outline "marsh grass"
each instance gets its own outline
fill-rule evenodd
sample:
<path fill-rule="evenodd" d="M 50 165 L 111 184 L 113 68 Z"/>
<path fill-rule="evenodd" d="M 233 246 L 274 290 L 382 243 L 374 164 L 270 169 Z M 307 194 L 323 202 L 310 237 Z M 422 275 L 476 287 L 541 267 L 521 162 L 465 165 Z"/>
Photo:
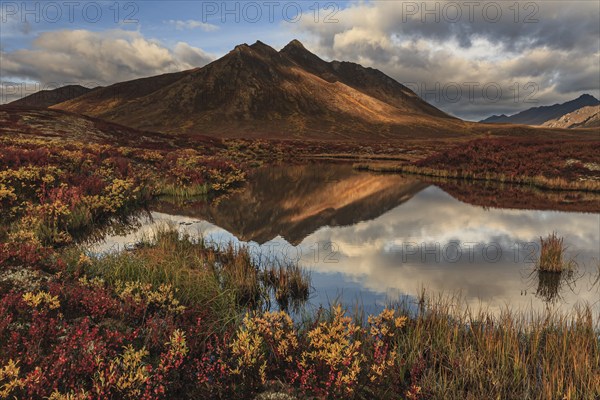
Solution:
<path fill-rule="evenodd" d="M 310 277 L 307 272 L 296 264 L 288 264 L 277 266 L 271 266 L 262 271 L 262 278 L 265 286 L 272 291 L 272 295 L 282 311 L 283 310 L 293 309 L 295 311 L 299 311 L 300 307 L 308 300 L 310 288 Z"/>
<path fill-rule="evenodd" d="M 193 184 L 183 185 L 176 183 L 168 183 L 166 182 L 162 184 L 157 186 L 158 196 L 167 196 L 172 197 L 178 199 L 190 199 L 196 197 L 205 196 L 210 192 L 208 184 Z"/>
<path fill-rule="evenodd" d="M 600 395 L 600 328 L 597 314 L 587 305 L 574 308 L 572 312 L 564 313 L 548 309 L 539 312 L 504 309 L 497 311 L 468 305 L 462 295 L 431 294 L 424 290 L 415 299 L 389 304 L 387 308 L 407 317 L 406 323 L 398 334 L 393 335 L 392 340 L 398 359 L 387 389 L 380 387 L 375 395 L 365 388 L 358 398 L 396 399 L 393 384 L 402 382 L 405 387 L 414 385 L 420 389 L 420 396 L 406 398 L 455 400 L 472 399 L 525 399 L 530 400 L 569 399 L 596 400 Z M 301 335 L 323 321 L 331 321 L 336 302 L 302 316 L 299 331 Z M 354 339 L 367 344 L 369 339 L 367 316 L 361 306 L 346 311 L 356 325 L 367 328 Z M 367 359 L 372 356 L 365 352 Z"/>
<path fill-rule="evenodd" d="M 537 275 L 538 279 L 538 283 L 536 291 L 536 295 L 543 300 L 550 303 L 554 302 L 560 298 L 560 294 L 563 284 L 564 280 L 561 274 L 551 273 L 540 271 L 538 271 Z"/>
<path fill-rule="evenodd" d="M 180 291 L 177 296 L 187 295 L 187 303 L 196 302 L 198 310 L 207 310 L 202 333 L 219 341 L 228 339 L 233 331 L 238 344 L 245 343 L 239 356 L 248 363 L 242 373 L 232 376 L 229 368 L 223 381 L 231 391 L 217 397 L 197 396 L 192 398 L 251 398 L 265 388 L 253 377 L 255 360 L 263 360 L 268 366 L 264 383 L 281 382 L 300 398 L 342 398 L 337 394 L 307 396 L 290 377 L 302 374 L 318 383 L 327 381 L 331 376 L 329 368 L 315 370 L 311 361 L 308 369 L 300 369 L 298 361 L 308 353 L 314 353 L 318 359 L 330 359 L 346 371 L 344 377 L 354 390 L 348 399 L 511 399 L 544 400 L 549 399 L 594 400 L 600 397 L 600 329 L 596 307 L 581 306 L 566 314 L 547 309 L 540 312 L 529 311 L 474 309 L 460 296 L 431 295 L 423 289 L 416 299 L 404 298 L 404 302 L 391 304 L 382 313 L 393 309 L 393 318 L 400 317 L 403 322 L 388 331 L 373 330 L 372 316 L 367 316 L 359 301 L 339 318 L 338 302 L 309 312 L 304 308 L 290 331 L 273 330 L 267 332 L 274 345 L 282 344 L 280 333 L 288 331 L 298 345 L 291 350 L 292 362 L 284 361 L 258 339 L 241 341 L 256 336 L 248 335 L 248 327 L 239 316 L 249 309 L 238 302 L 237 287 L 256 282 L 267 294 L 270 286 L 293 286 L 291 282 L 304 276 L 301 269 L 282 271 L 275 267 L 259 269 L 252 262 L 252 257 L 230 245 L 214 250 L 201 239 L 193 241 L 171 228 L 156 232 L 135 250 L 92 260 L 86 272 L 94 271 L 113 283 L 120 280 L 173 284 Z M 228 349 L 210 354 L 201 347 L 196 356 L 220 365 L 239 365 Z M 381 352 L 385 352 L 386 370 L 382 378 L 373 383 L 369 377 L 373 367 L 381 364 Z M 248 313 L 261 321 L 280 313 L 265 313 L 265 308 Z M 240 274 L 250 272 L 253 268 L 267 272 L 241 281 Z M 185 267 L 197 274 L 195 282 L 189 275 L 177 275 Z M 212 394 L 212 382 L 201 388 Z M 355 365 L 356 375 L 343 368 Z M 217 391 L 226 388 L 213 381 Z M 181 371 L 176 375 L 179 380 L 186 375 Z M 178 384 L 195 386 L 193 381 Z M 249 394 L 241 397 L 239 389 Z M 196 360 L 183 368 L 191 368 Z"/>
<path fill-rule="evenodd" d="M 238 316 L 234 313 L 237 308 L 236 293 L 232 288 L 223 285 L 219 276 L 210 269 L 208 263 L 209 258 L 206 250 L 201 243 L 195 244 L 187 240 L 180 240 L 178 233 L 167 230 L 161 230 L 154 233 L 155 237 L 151 243 L 147 238 L 139 244 L 135 250 L 106 254 L 95 258 L 85 272 L 89 275 L 102 277 L 113 286 L 118 282 L 134 282 L 149 283 L 156 287 L 162 284 L 170 284 L 175 288 L 177 298 L 185 304 L 203 305 L 215 326 L 228 324 Z"/>
<path fill-rule="evenodd" d="M 579 141 L 535 138 L 480 138 L 459 143 L 454 146 L 436 151 L 432 154 L 409 163 L 377 163 L 363 162 L 356 168 L 389 172 L 400 172 L 455 179 L 496 181 L 510 183 L 515 183 L 552 190 L 572 190 L 596 192 L 600 191 L 600 174 L 594 169 L 600 142 L 591 140 L 583 145 Z"/>
<path fill-rule="evenodd" d="M 556 232 L 552 232 L 546 238 L 540 237 L 540 255 L 536 267 L 540 272 L 555 273 L 559 273 L 573 271 L 576 265 L 574 260 L 565 260 L 565 253 L 567 248 L 564 244 L 564 238 L 558 236 Z"/>
<path fill-rule="evenodd" d="M 181 233 L 173 226 L 164 225 L 157 227 L 150 233 L 141 238 L 133 250 L 101 255 L 95 258 L 85 273 L 100 276 L 112 284 L 118 282 L 137 281 L 154 285 L 169 284 L 175 288 L 177 297 L 185 304 L 199 305 L 205 307 L 218 323 L 230 322 L 238 317 L 241 311 L 248 308 L 262 310 L 270 308 L 271 299 L 274 295 L 280 307 L 285 310 L 291 305 L 297 309 L 308 297 L 310 279 L 307 273 L 295 264 L 280 266 L 260 266 L 253 260 L 248 247 L 235 246 L 231 243 L 220 247 L 209 244 L 202 238 L 196 239 Z"/>
<path fill-rule="evenodd" d="M 403 334 L 397 337 L 398 353 L 405 356 L 405 367 L 399 374 L 412 374 L 425 392 L 423 398 L 452 399 L 597 399 L 600 394 L 600 344 L 598 323 L 589 307 L 578 308 L 568 315 L 547 311 L 539 314 L 504 310 L 498 316 L 484 310 L 473 312 L 464 305 L 459 297 L 440 297 L 434 298 L 422 298 L 417 315 L 409 319 Z"/>
<path fill-rule="evenodd" d="M 567 248 L 564 244 L 564 238 L 558 236 L 555 231 L 544 238 L 540 236 L 540 255 L 531 274 L 531 276 L 537 280 L 536 296 L 540 298 L 547 303 L 554 303 L 561 299 L 561 291 L 565 285 L 572 287 L 581 276 L 576 276 L 577 264 L 574 259 L 565 259 L 565 256 Z"/>

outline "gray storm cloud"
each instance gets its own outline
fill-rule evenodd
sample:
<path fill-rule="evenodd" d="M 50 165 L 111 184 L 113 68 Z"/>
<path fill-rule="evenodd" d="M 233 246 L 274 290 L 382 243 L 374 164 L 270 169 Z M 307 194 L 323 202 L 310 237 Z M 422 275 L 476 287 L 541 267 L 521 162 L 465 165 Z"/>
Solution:
<path fill-rule="evenodd" d="M 464 118 L 476 119 L 494 113 L 513 113 L 530 107 L 567 101 L 587 92 L 597 96 L 600 89 L 600 3 L 585 1 L 561 2 L 479 2 L 441 1 L 435 2 L 385 1 L 371 2 L 359 1 L 335 13 L 335 23 L 316 22 L 312 15 L 305 15 L 299 25 L 291 27 L 312 39 L 309 48 L 330 59 L 349 60 L 380 69 L 401 82 L 405 83 L 431 103 L 451 113 Z"/>

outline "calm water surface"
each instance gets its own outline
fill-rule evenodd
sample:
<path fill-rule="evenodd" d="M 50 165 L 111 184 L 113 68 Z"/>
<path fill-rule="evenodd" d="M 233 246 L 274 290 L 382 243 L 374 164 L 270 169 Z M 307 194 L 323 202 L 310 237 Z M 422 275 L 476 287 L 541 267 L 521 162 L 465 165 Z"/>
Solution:
<path fill-rule="evenodd" d="M 588 303 L 596 310 L 600 310 L 600 266 L 600 201 L 593 197 L 579 198 L 565 195 L 561 198 L 494 187 L 481 188 L 475 185 L 429 184 L 407 176 L 374 174 L 355 171 L 348 165 L 313 165 L 263 169 L 253 176 L 247 187 L 216 203 L 194 202 L 178 205 L 165 201 L 158 203 L 147 216 L 141 218 L 139 227 L 127 235 L 109 237 L 92 247 L 95 252 L 117 251 L 127 247 L 165 223 L 174 224 L 182 231 L 218 244 L 233 243 L 250 246 L 255 257 L 263 262 L 282 262 L 297 261 L 311 271 L 313 294 L 310 301 L 314 306 L 340 300 L 348 305 L 359 303 L 368 311 L 373 311 L 392 301 L 413 298 L 423 287 L 431 294 L 461 295 L 467 304 L 475 308 L 484 307 L 494 312 L 509 306 L 513 309 L 538 310 L 548 307 L 569 309 L 578 304 Z M 567 256 L 576 259 L 578 270 L 571 277 L 540 276 L 533 272 L 540 237 L 555 231 L 564 238 L 568 248 Z"/>

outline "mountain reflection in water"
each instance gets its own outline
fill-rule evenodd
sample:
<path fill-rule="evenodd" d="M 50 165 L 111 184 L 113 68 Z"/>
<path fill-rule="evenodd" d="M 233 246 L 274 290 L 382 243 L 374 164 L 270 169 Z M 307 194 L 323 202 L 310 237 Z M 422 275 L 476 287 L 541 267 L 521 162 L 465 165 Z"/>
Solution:
<path fill-rule="evenodd" d="M 579 302 L 586 302 L 599 309 L 598 260 L 600 256 L 600 201 L 596 195 L 546 193 L 521 188 L 461 183 L 425 183 L 412 176 L 374 174 L 354 171 L 350 165 L 320 164 L 315 165 L 260 169 L 245 188 L 215 203 L 189 202 L 181 206 L 164 200 L 154 206 L 150 218 L 146 217 L 138 231 L 125 236 L 111 236 L 95 247 L 96 251 L 105 251 L 135 241 L 141 234 L 166 221 L 178 224 L 181 230 L 219 243 L 230 242 L 251 246 L 256 256 L 270 261 L 297 260 L 311 271 L 314 294 L 310 302 L 317 305 L 340 299 L 347 304 L 362 303 L 367 311 L 406 295 L 416 295 L 422 287 L 431 293 L 461 294 L 469 305 L 497 310 L 509 305 L 513 309 L 553 307 L 571 308 Z M 575 279 L 551 280 L 532 274 L 539 237 L 554 231 L 564 237 L 568 248 L 567 256 L 575 257 L 579 267 Z M 485 205 L 486 195 L 476 197 L 476 193 L 494 193 L 494 207 L 504 206 L 513 208 L 491 208 Z"/>

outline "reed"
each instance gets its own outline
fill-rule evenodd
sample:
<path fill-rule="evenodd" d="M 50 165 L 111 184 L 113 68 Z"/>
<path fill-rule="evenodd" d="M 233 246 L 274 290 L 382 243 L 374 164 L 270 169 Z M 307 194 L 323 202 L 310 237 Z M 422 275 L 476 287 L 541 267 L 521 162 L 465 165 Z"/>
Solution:
<path fill-rule="evenodd" d="M 300 307 L 308 300 L 310 288 L 310 277 L 307 272 L 296 264 L 287 264 L 278 266 L 271 266 L 265 269 L 262 273 L 262 278 L 266 287 L 271 290 L 271 294 L 279 306 L 283 310 L 287 310 L 291 308 L 296 311 L 299 311 Z"/>
<path fill-rule="evenodd" d="M 210 190 L 208 184 L 195 184 L 183 185 L 175 183 L 165 183 L 161 185 L 158 185 L 157 190 L 159 196 L 167 196 L 179 199 L 188 199 L 201 196 L 204 196 L 208 194 Z"/>
<path fill-rule="evenodd" d="M 597 399 L 600 394 L 600 345 L 598 323 L 589 307 L 576 308 L 571 314 L 562 314 L 550 311 L 540 313 L 505 310 L 498 315 L 482 310 L 474 312 L 461 304 L 460 298 L 439 297 L 434 299 L 424 299 L 421 311 L 414 317 L 409 319 L 404 332 L 397 337 L 398 353 L 403 354 L 406 366 L 402 373 L 417 373 L 418 384 L 425 392 L 423 398 L 447 399 Z"/>
<path fill-rule="evenodd" d="M 565 261 L 565 255 L 566 247 L 564 244 L 564 238 L 558 236 L 556 232 L 552 232 L 546 238 L 540 237 L 540 255 L 537 264 L 537 269 L 542 272 L 560 273 L 573 270 L 574 266 L 574 260 Z"/>

